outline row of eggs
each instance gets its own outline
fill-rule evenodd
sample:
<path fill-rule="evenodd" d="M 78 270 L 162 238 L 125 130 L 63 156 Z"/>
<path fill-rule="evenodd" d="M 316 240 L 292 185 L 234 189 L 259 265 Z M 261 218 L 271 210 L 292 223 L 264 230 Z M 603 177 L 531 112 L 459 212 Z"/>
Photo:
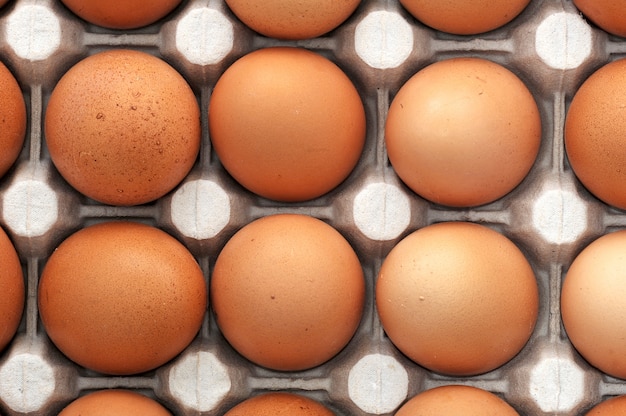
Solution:
<path fill-rule="evenodd" d="M 115 221 L 89 226 L 71 235 L 54 251 L 43 270 L 38 291 L 40 314 L 47 333 L 60 350 L 81 366 L 107 374 L 137 374 L 154 369 L 173 358 L 191 343 L 203 322 L 208 300 L 204 273 L 189 251 L 170 235 L 154 227 L 134 222 Z M 392 249 L 379 270 L 375 289 L 376 307 L 384 329 L 393 344 L 416 363 L 440 374 L 470 376 L 492 371 L 510 360 L 523 348 L 533 332 L 538 313 L 539 297 L 535 273 L 522 252 L 505 236 L 485 226 L 466 222 L 443 222 L 424 227 L 408 235 Z M 329 224 L 310 216 L 298 214 L 276 214 L 256 219 L 234 234 L 217 257 L 210 281 L 211 307 L 223 335 L 235 349 L 255 364 L 279 371 L 307 370 L 330 360 L 348 344 L 360 324 L 365 302 L 365 280 L 360 260 L 346 239 Z M 619 255 L 626 244 L 626 232 L 613 232 L 598 239 L 579 254 L 568 271 L 561 297 L 563 323 L 573 344 L 590 363 L 610 375 L 626 379 L 626 364 L 618 357 L 624 345 L 619 314 L 622 291 L 618 278 L 625 262 Z M 19 325 L 24 304 L 24 284 L 19 259 L 7 235 L 2 234 L 2 254 L 6 270 L 1 283 L 3 290 L 1 348 L 9 343 Z"/>
<path fill-rule="evenodd" d="M 104 222 L 84 228 L 67 238 L 50 257 L 41 274 L 38 291 L 39 313 L 47 335 L 65 356 L 85 368 L 112 375 L 139 374 L 161 366 L 182 352 L 195 338 L 205 318 L 208 300 L 220 331 L 231 346 L 250 362 L 275 371 L 304 371 L 330 361 L 346 347 L 360 326 L 365 300 L 365 280 L 360 261 L 347 240 L 328 223 L 302 214 L 273 214 L 248 223 L 229 240 L 216 259 L 208 294 L 204 274 L 187 248 L 165 232 L 144 224 L 122 221 Z M 497 231 L 477 223 L 445 222 L 424 227 L 408 235 L 393 248 L 380 267 L 375 286 L 375 303 L 382 326 L 392 343 L 418 365 L 440 374 L 465 377 L 492 371 L 516 357 L 533 333 L 538 313 L 539 294 L 533 269 L 515 244 Z M 609 375 L 626 379 L 626 367 L 620 355 L 624 347 L 622 333 L 623 287 L 618 279 L 625 266 L 622 254 L 626 246 L 626 230 L 605 235 L 585 248 L 570 267 L 561 292 L 561 317 L 571 342 L 589 363 Z M 3 347 L 10 341 L 21 318 L 24 301 L 23 278 L 19 260 L 8 238 L 3 234 L 2 262 L 9 270 L 3 275 L 2 288 Z"/>
<path fill-rule="evenodd" d="M 422 392 L 405 403 L 394 415 L 399 416 L 434 415 L 497 416 L 515 416 L 519 415 L 511 406 L 498 396 L 480 388 L 460 385 L 447 385 Z M 63 409 L 59 416 L 104 415 L 120 415 L 118 414 L 157 416 L 171 416 L 168 410 L 157 402 L 141 394 L 126 390 L 106 390 L 93 392 L 76 400 Z M 315 400 L 298 394 L 287 392 L 271 392 L 252 397 L 237 404 L 226 412 L 224 416 L 272 416 L 277 415 L 300 416 L 331 416 L 335 414 L 327 407 Z M 586 413 L 586 416 L 621 415 L 626 407 L 626 396 L 619 396 L 602 402 Z"/>
<path fill-rule="evenodd" d="M 64 75 L 53 90 L 45 115 L 45 139 L 51 158 L 61 175 L 79 192 L 108 205 L 135 205 L 151 202 L 168 193 L 183 180 L 196 162 L 201 142 L 200 112 L 196 97 L 184 78 L 164 61 L 147 53 L 123 49 L 101 52 L 81 60 Z M 365 144 L 366 118 L 360 95 L 348 77 L 330 60 L 305 48 L 271 47 L 250 52 L 229 67 L 215 85 L 209 106 L 209 129 L 212 146 L 226 170 L 245 188 L 265 198 L 288 202 L 305 201 L 324 195 L 344 181 L 358 163 Z M 385 128 L 385 142 L 389 160 L 402 181 L 417 194 L 437 204 L 456 207 L 475 206 L 491 203 L 510 192 L 523 180 L 533 166 L 541 141 L 541 116 L 531 93 L 517 76 L 503 66 L 479 57 L 445 59 L 421 69 L 400 88 L 389 108 Z M 573 169 L 583 184 L 601 200 L 618 208 L 626 209 L 626 193 L 621 192 L 626 163 L 619 150 L 623 124 L 621 96 L 626 75 L 626 61 L 620 60 L 605 65 L 588 78 L 573 98 L 565 125 L 566 150 Z M 4 157 L 0 171 L 7 172 L 21 150 L 26 127 L 26 111 L 21 90 L 8 70 L 1 67 Z"/>
<path fill-rule="evenodd" d="M 248 0 L 226 0 L 226 3 L 234 14 L 247 26 L 262 35 L 274 38 L 295 40 L 312 38 L 326 34 L 341 25 L 359 6 L 361 0 L 352 0 L 337 2 L 331 0 L 294 2 L 279 0 L 266 1 L 261 4 Z M 494 2 L 476 1 L 466 1 L 432 2 L 421 0 L 399 0 L 403 7 L 420 22 L 439 31 L 460 35 L 473 35 L 495 30 L 516 18 L 529 4 L 531 0 L 498 1 Z M 93 24 L 112 29 L 136 29 L 153 23 L 170 14 L 183 0 L 161 0 L 150 3 L 150 7 L 145 7 L 141 0 L 101 2 L 94 0 L 85 1 L 77 0 L 61 0 L 63 4 L 79 17 Z M 609 33 L 619 36 L 626 36 L 626 26 L 620 17 L 623 5 L 619 2 L 584 0 L 574 0 L 574 4 L 592 21 Z M 9 0 L 2 0 L 0 6 L 5 4 Z"/>

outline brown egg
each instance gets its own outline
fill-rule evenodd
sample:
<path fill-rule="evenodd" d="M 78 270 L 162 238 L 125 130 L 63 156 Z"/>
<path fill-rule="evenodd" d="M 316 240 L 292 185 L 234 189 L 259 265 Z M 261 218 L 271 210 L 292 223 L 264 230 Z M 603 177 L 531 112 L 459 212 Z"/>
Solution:
<path fill-rule="evenodd" d="M 418 364 L 438 373 L 461 376 L 481 374 L 495 369 L 512 359 L 524 346 L 533 332 L 538 313 L 538 290 L 533 270 L 520 250 L 508 238 L 485 226 L 462 222 L 449 222 L 428 226 L 412 233 L 394 247 L 384 261 L 379 273 L 376 290 L 376 304 L 383 328 L 398 349 Z"/>
<path fill-rule="evenodd" d="M 481 58 L 454 58 L 432 64 L 418 72 L 404 84 L 392 101 L 386 122 L 385 139 L 390 162 L 402 181 L 416 193 L 433 202 L 449 206 L 476 206 L 494 201 L 512 191 L 526 176 L 532 167 L 539 150 L 541 138 L 541 120 L 536 102 L 524 83 L 512 72 L 496 63 Z"/>
<path fill-rule="evenodd" d="M 590 20 L 606 32 L 622 37 L 626 37 L 626 19 L 624 19 L 624 10 L 626 10 L 626 0 L 573 0 L 574 5 Z"/>
<path fill-rule="evenodd" d="M 87 368 L 103 373 L 124 375 L 145 372 L 166 363 L 187 347 L 196 335 L 202 323 L 207 305 L 206 286 L 202 271 L 192 255 L 181 243 L 163 231 L 144 224 L 123 221 L 100 223 L 80 230 L 65 240 L 51 255 L 42 273 L 38 295 L 40 314 L 47 333 L 56 346 L 70 359 Z"/>
<path fill-rule="evenodd" d="M 615 377 L 626 379 L 626 359 L 623 352 L 626 348 L 626 322 L 624 318 L 626 307 L 624 301 L 626 294 L 626 260 L 623 255 L 626 248 L 626 231 L 621 230 L 602 236 L 586 247 L 576 258 L 568 270 L 563 284 L 561 296 L 561 311 L 564 327 L 571 342 L 581 355 L 592 365 L 604 372 Z"/>
<path fill-rule="evenodd" d="M 257 364 L 271 369 L 289 371 L 309 369 L 325 362 L 341 351 L 351 339 L 359 324 L 364 305 L 365 285 L 363 273 L 359 260 L 350 245 L 340 233 L 321 220 L 304 215 L 292 214 L 277 214 L 256 220 L 242 228 L 230 239 L 217 258 L 211 282 L 211 299 L 218 325 L 228 342 L 242 355 Z"/>
<path fill-rule="evenodd" d="M 428 390 L 421 393 L 411 399 L 399 409 L 395 416 L 484 416 L 515 416 L 519 415 L 509 404 L 495 394 L 479 388 L 460 385 L 447 385 Z"/>
<path fill-rule="evenodd" d="M 610 398 L 600 403 L 591 409 L 585 416 L 621 416 L 626 415 L 626 396 L 623 395 Z"/>
<path fill-rule="evenodd" d="M 359 160 L 365 141 L 365 112 L 360 96 L 348 77 L 334 63 L 318 54 L 304 49 L 285 47 L 276 47 L 254 51 L 235 62 L 217 82 L 209 106 L 209 124 L 211 139 L 215 150 L 226 170 L 243 186 L 253 192 L 266 198 L 288 202 L 309 200 L 320 196 L 335 188 L 349 175 Z"/>
<path fill-rule="evenodd" d="M 236 16 L 245 24 L 252 29 L 266 36 L 281 39 L 300 40 L 320 36 L 336 28 L 348 18 L 356 10 L 361 0 L 306 0 L 302 1 L 282 0 L 268 0 L 261 2 L 254 0 L 226 0 L 227 4 Z"/>
<path fill-rule="evenodd" d="M 589 191 L 604 202 L 621 209 L 626 209 L 626 153 L 622 150 L 626 136 L 626 118 L 624 114 L 626 107 L 623 97 L 626 93 L 626 59 L 619 59 L 602 67 L 591 75 L 577 91 L 569 107 L 565 124 L 565 145 L 569 161 L 576 176 Z"/>
<path fill-rule="evenodd" d="M 81 18 L 93 24 L 114 29 L 132 29 L 142 27 L 153 23 L 169 14 L 173 9 L 181 3 L 181 0 L 153 0 L 148 2 L 144 0 L 61 0 L 70 10 Z"/>
<path fill-rule="evenodd" d="M 141 394 L 128 390 L 115 390 L 104 390 L 96 391 L 80 397 L 71 403 L 60 412 L 58 416 L 166 416 L 173 415 L 168 411 L 159 403 Z"/>
<path fill-rule="evenodd" d="M 24 308 L 25 300 L 25 287 L 23 273 L 18 255 L 12 243 L 6 233 L 0 227 L 0 338 L 0 352 L 6 347 L 15 335 L 21 320 Z"/>
<path fill-rule="evenodd" d="M 2 177 L 14 164 L 22 149 L 25 137 L 27 119 L 25 101 L 20 87 L 13 75 L 5 65 L 0 62 L 0 148 L 3 150 L 0 153 L 0 177 Z"/>
<path fill-rule="evenodd" d="M 134 205 L 150 202 L 166 194 L 182 181 L 194 164 L 199 151 L 200 141 L 200 111 L 195 95 L 183 77 L 164 61 L 144 52 L 120 49 L 102 52 L 85 58 L 74 66 L 63 76 L 54 89 L 48 104 L 45 119 L 46 142 L 53 162 L 63 177 L 82 194 L 101 202 L 114 205 Z"/>
<path fill-rule="evenodd" d="M 316 401 L 307 397 L 293 393 L 277 392 L 272 392 L 250 398 L 240 403 L 224 414 L 224 416 L 332 416 L 335 414 L 324 406 Z"/>
<path fill-rule="evenodd" d="M 437 30 L 458 35 L 469 35 L 482 33 L 496 29 L 511 21 L 521 13 L 529 5 L 530 0 L 443 0 L 436 1 L 426 0 L 400 0 L 400 2 L 412 15 L 423 23 Z"/>

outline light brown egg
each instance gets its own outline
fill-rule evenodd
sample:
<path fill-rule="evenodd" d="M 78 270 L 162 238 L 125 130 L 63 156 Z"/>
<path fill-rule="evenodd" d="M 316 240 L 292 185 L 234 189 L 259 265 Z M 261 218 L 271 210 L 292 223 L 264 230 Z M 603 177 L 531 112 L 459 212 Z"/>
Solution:
<path fill-rule="evenodd" d="M 82 229 L 63 241 L 50 257 L 43 270 L 38 291 L 39 308 L 43 324 L 51 340 L 68 358 L 85 367 L 103 373 L 123 375 L 139 373 L 154 369 L 172 359 L 191 343 L 201 326 L 207 305 L 207 291 L 202 271 L 192 255 L 180 242 L 161 230 L 144 224 L 122 221 L 101 223 Z"/>
<path fill-rule="evenodd" d="M 568 159 L 575 174 L 585 187 L 600 200 L 617 208 L 626 209 L 626 154 L 623 149 L 626 138 L 626 103 L 624 99 L 626 92 L 626 59 L 620 59 L 603 66 L 591 75 L 580 87 L 573 98 L 568 111 L 565 124 L 565 145 Z"/>
<path fill-rule="evenodd" d="M 108 28 L 117 29 L 132 29 L 142 27 L 151 24 L 164 17 L 176 8 L 181 2 L 181 0 L 154 0 L 150 1 L 140 0 L 61 0 L 70 10 L 81 18 L 93 24 Z"/>
<path fill-rule="evenodd" d="M 332 416 L 335 414 L 324 406 L 316 401 L 307 397 L 298 394 L 282 392 L 272 392 L 250 398 L 240 403 L 228 411 L 224 416 Z"/>
<path fill-rule="evenodd" d="M 538 289 L 533 270 L 523 254 L 507 237 L 485 226 L 463 222 L 448 222 L 431 225 L 413 232 L 394 247 L 385 259 L 379 272 L 376 290 L 376 305 L 383 327 L 393 344 L 412 360 L 426 368 L 442 374 L 462 376 L 481 374 L 492 370 L 508 362 L 525 346 L 533 331 L 538 313 Z"/>
<path fill-rule="evenodd" d="M 262 2 L 254 0 L 226 0 L 227 4 L 236 16 L 245 24 L 252 29 L 266 36 L 281 39 L 298 40 L 316 37 L 324 34 L 336 28 L 348 18 L 356 9 L 360 3 L 360 0 L 302 0 L 298 1 L 288 0 L 267 0 Z"/>
<path fill-rule="evenodd" d="M 429 65 L 410 78 L 400 89 L 391 104 L 385 126 L 385 139 L 390 162 L 402 181 L 416 193 L 433 202 L 449 206 L 475 206 L 493 202 L 510 192 L 526 177 L 533 165 L 539 150 L 541 138 L 541 119 L 537 105 L 530 91 L 516 75 L 499 64 L 480 58 L 453 58 Z"/>
<path fill-rule="evenodd" d="M 12 243 L 6 233 L 0 227 L 0 338 L 0 352 L 6 347 L 15 335 L 21 320 L 24 308 L 25 300 L 25 287 L 23 273 L 18 255 Z"/>
<path fill-rule="evenodd" d="M 359 325 L 364 305 L 365 285 L 363 273 L 358 257 L 343 236 L 328 224 L 316 218 L 295 214 L 276 214 L 256 220 L 243 227 L 230 239 L 217 258 L 211 281 L 211 299 L 218 325 L 228 342 L 240 353 L 254 363 L 276 370 L 291 371 L 308 369 L 324 363 L 340 352 L 349 342 Z"/>
<path fill-rule="evenodd" d="M 528 5 L 531 0 L 440 0 L 436 1 L 426 0 L 400 0 L 400 2 L 412 15 L 423 23 L 437 30 L 458 35 L 469 35 L 482 33 L 497 29 L 516 18 Z"/>
<path fill-rule="evenodd" d="M 626 231 L 623 230 L 604 235 L 587 246 L 576 258 L 568 270 L 562 287 L 561 300 L 561 311 L 564 327 L 571 342 L 581 355 L 592 365 L 604 372 L 615 377 L 626 379 L 626 359 L 623 353 L 626 348 L 626 323 L 624 319 L 626 308 L 624 301 L 626 294 L 626 259 L 624 255 L 626 248 Z"/>
<path fill-rule="evenodd" d="M 460 385 L 447 385 L 424 391 L 411 399 L 399 409 L 395 416 L 512 416 L 518 416 L 517 411 L 497 395 L 479 388 Z"/>
<path fill-rule="evenodd" d="M 2 177 L 14 164 L 22 149 L 25 137 L 27 121 L 26 108 L 24 98 L 20 87 L 13 75 L 5 65 L 0 62 L 0 147 L 2 150 L 0 153 L 0 177 Z"/>
<path fill-rule="evenodd" d="M 626 0 L 573 0 L 574 5 L 590 20 L 602 29 L 608 33 L 622 37 L 626 37 L 626 19 L 624 19 L 624 12 L 626 9 Z"/>
<path fill-rule="evenodd" d="M 200 148 L 200 111 L 195 95 L 183 77 L 163 60 L 144 52 L 121 49 L 106 51 L 87 57 L 72 67 L 61 79 L 52 92 L 45 115 L 45 137 L 52 161 L 63 177 L 82 194 L 101 202 L 113 205 L 135 205 L 150 202 L 166 194 L 182 181 L 194 164 Z"/>
<path fill-rule="evenodd" d="M 115 389 L 111 390 L 101 390 L 90 393 L 80 397 L 71 403 L 60 412 L 58 416 L 163 416 L 171 416 L 172 414 L 162 405 L 150 398 L 141 394 L 128 390 Z"/>
<path fill-rule="evenodd" d="M 211 139 L 215 150 L 226 170 L 244 187 L 257 194 L 270 199 L 291 202 L 313 199 L 329 192 L 341 183 L 351 172 L 359 160 L 364 145 L 366 128 L 364 107 L 358 92 L 348 77 L 333 62 L 318 54 L 301 48 L 275 47 L 254 51 L 235 62 L 217 81 L 209 106 L 209 124 Z"/>
<path fill-rule="evenodd" d="M 626 395 L 619 396 L 613 397 L 603 401 L 595 406 L 588 412 L 584 416 L 621 416 L 626 415 Z"/>

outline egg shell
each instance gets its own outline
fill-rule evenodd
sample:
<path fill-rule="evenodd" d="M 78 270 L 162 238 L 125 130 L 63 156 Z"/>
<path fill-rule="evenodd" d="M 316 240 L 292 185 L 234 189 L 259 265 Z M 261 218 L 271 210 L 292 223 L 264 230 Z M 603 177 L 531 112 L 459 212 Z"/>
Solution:
<path fill-rule="evenodd" d="M 347 240 L 331 226 L 316 218 L 298 214 L 277 214 L 260 218 L 245 226 L 230 239 L 217 258 L 211 281 L 212 306 L 220 329 L 231 345 L 246 358 L 264 367 L 284 371 L 294 371 L 312 368 L 327 361 L 340 352 L 351 339 L 359 325 L 364 306 L 365 284 L 363 272 L 358 258 Z"/>
<path fill-rule="evenodd" d="M 376 305 L 383 327 L 393 344 L 415 362 L 433 371 L 448 375 L 466 376 L 480 374 L 496 369 L 510 360 L 525 346 L 533 331 L 538 315 L 539 298 L 538 289 L 533 270 L 524 255 L 513 242 L 501 234 L 487 227 L 473 223 L 459 222 L 448 222 L 431 225 L 413 232 L 394 247 L 384 261 L 379 272 L 376 288 Z"/>
<path fill-rule="evenodd" d="M 148 2 L 141 0 L 109 0 L 105 1 L 97 0 L 61 0 L 71 11 L 83 19 L 93 24 L 108 28 L 117 29 L 133 29 L 145 26 L 155 22 L 164 17 L 176 8 L 181 2 L 181 0 L 155 0 Z"/>
<path fill-rule="evenodd" d="M 401 4 L 416 18 L 423 23 L 435 29 L 452 34 L 463 35 L 470 35 L 484 33 L 499 28 L 517 17 L 529 4 L 531 0 L 441 0 L 437 1 L 423 0 L 400 0 Z"/>
<path fill-rule="evenodd" d="M 612 397 L 603 401 L 595 406 L 584 415 L 586 416 L 621 416 L 626 415 L 626 396 L 623 395 L 621 396 Z"/>
<path fill-rule="evenodd" d="M 282 392 L 273 392 L 259 395 L 248 399 L 240 403 L 228 411 L 224 416 L 332 416 L 335 414 L 324 406 L 316 401 L 307 397 L 298 394 Z"/>
<path fill-rule="evenodd" d="M 18 255 L 11 241 L 4 230 L 0 229 L 0 339 L 0 352 L 6 347 L 14 336 L 17 330 L 21 320 L 24 308 L 25 300 L 25 287 L 23 273 Z"/>
<path fill-rule="evenodd" d="M 624 10 L 626 10 L 626 0 L 573 0 L 573 4 L 590 20 L 603 30 L 611 34 L 622 37 L 626 37 L 626 19 L 624 19 Z"/>
<path fill-rule="evenodd" d="M 156 368 L 173 358 L 189 345 L 200 329 L 207 306 L 207 292 L 202 270 L 189 251 L 178 241 L 163 231 L 151 226 L 133 222 L 122 221 L 101 223 L 81 229 L 63 241 L 50 257 L 42 272 L 38 294 L 39 309 L 46 332 L 54 343 L 68 358 L 85 367 L 103 373 L 120 375 L 141 373 Z"/>
<path fill-rule="evenodd" d="M 569 339 L 581 355 L 592 365 L 604 372 L 618 378 L 626 379 L 626 358 L 623 352 L 626 348 L 626 323 L 623 318 L 626 311 L 624 300 L 626 293 L 626 261 L 623 254 L 626 249 L 626 231 L 622 230 L 601 236 L 587 246 L 575 259 L 566 273 L 561 292 L 561 313 L 564 326 Z"/>
<path fill-rule="evenodd" d="M 603 66 L 588 77 L 576 92 L 568 109 L 564 133 L 567 156 L 575 175 L 590 192 L 609 205 L 626 210 L 626 154 L 622 151 L 626 137 L 626 105 L 623 98 L 626 94 L 626 59 L 619 59 Z"/>
<path fill-rule="evenodd" d="M 136 205 L 150 202 L 164 195 L 178 185 L 189 172 L 196 160 L 199 151 L 201 130 L 199 105 L 193 92 L 183 77 L 166 62 L 148 53 L 125 49 L 117 49 L 97 53 L 78 62 L 62 77 L 52 92 L 45 115 L 45 137 L 52 161 L 63 177 L 81 193 L 100 202 L 113 205 Z"/>
<path fill-rule="evenodd" d="M 172 414 L 168 411 L 159 403 L 143 395 L 133 391 L 118 389 L 96 391 L 80 397 L 71 403 L 60 412 L 58 416 L 118 416 L 122 415 L 127 416 L 171 416 Z"/>
<path fill-rule="evenodd" d="M 258 50 L 245 55 L 228 68 L 216 83 L 209 106 L 209 128 L 213 146 L 226 170 L 244 187 L 263 197 L 280 201 L 292 202 L 309 200 L 326 194 L 346 179 L 358 162 L 365 143 L 366 123 L 364 107 L 359 94 L 351 81 L 337 65 L 319 54 L 302 48 L 286 47 L 273 47 Z"/>
<path fill-rule="evenodd" d="M 2 150 L 0 153 L 0 177 L 2 177 L 14 164 L 22 149 L 25 138 L 27 117 L 25 103 L 20 86 L 14 76 L 4 64 L 0 62 L 0 147 Z"/>
<path fill-rule="evenodd" d="M 536 102 L 525 84 L 512 72 L 499 64 L 480 58 L 465 57 L 448 59 L 429 65 L 412 76 L 400 89 L 391 103 L 385 126 L 385 141 L 390 161 L 394 169 L 405 184 L 420 196 L 439 204 L 456 207 L 483 205 L 494 201 L 511 192 L 528 174 L 537 156 L 541 141 L 541 118 Z"/>
<path fill-rule="evenodd" d="M 394 416 L 456 416 L 460 415 L 467 416 L 519 416 L 518 412 L 501 398 L 490 392 L 479 388 L 462 385 L 447 385 L 427 390 L 412 398 L 399 409 Z"/>
<path fill-rule="evenodd" d="M 268 0 L 261 2 L 253 0 L 226 0 L 226 3 L 237 17 L 252 29 L 266 36 L 280 39 L 299 40 L 313 38 L 324 34 L 336 28 L 350 16 L 360 4 L 360 0 L 346 0 L 342 1 L 330 0 Z"/>

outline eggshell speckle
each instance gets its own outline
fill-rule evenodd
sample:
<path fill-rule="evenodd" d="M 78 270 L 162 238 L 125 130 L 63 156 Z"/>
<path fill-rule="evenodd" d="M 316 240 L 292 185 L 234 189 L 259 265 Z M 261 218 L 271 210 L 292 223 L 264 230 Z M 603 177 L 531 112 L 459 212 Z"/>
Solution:
<path fill-rule="evenodd" d="M 244 187 L 257 194 L 270 199 L 291 202 L 308 200 L 321 196 L 338 186 L 351 172 L 357 163 L 364 147 L 366 126 L 364 107 L 358 92 L 348 77 L 331 61 L 316 53 L 301 48 L 273 47 L 252 52 L 235 62 L 217 82 L 209 106 L 209 127 L 213 146 L 226 170 Z"/>
<path fill-rule="evenodd" d="M 624 12 L 626 9 L 626 0 L 573 0 L 574 5 L 590 20 L 602 29 L 609 33 L 626 38 L 626 20 L 624 17 Z"/>
<path fill-rule="evenodd" d="M 260 2 L 255 0 L 226 0 L 227 4 L 237 17 L 252 29 L 264 35 L 275 38 L 296 40 L 312 38 L 322 35 L 337 27 L 349 17 L 356 10 L 361 0 L 301 0 L 297 1 L 289 0 L 268 0 Z"/>
<path fill-rule="evenodd" d="M 575 259 L 566 274 L 561 293 L 561 311 L 563 323 L 569 339 L 581 355 L 592 365 L 612 376 L 626 379 L 626 358 L 623 353 L 626 349 L 626 322 L 624 318 L 626 307 L 624 300 L 626 293 L 626 261 L 624 254 L 626 247 L 626 231 L 621 230 L 602 236 L 586 247 Z"/>
<path fill-rule="evenodd" d="M 26 108 L 24 98 L 19 85 L 13 75 L 5 65 L 0 62 L 0 147 L 2 150 L 0 153 L 0 178 L 12 167 L 22 149 L 25 137 L 26 129 Z"/>
<path fill-rule="evenodd" d="M 224 416 L 332 416 L 335 414 L 324 406 L 316 401 L 301 395 L 291 393 L 273 392 L 253 397 L 242 402 L 227 412 Z"/>
<path fill-rule="evenodd" d="M 84 228 L 67 238 L 51 255 L 42 273 L 38 295 L 40 314 L 47 333 L 56 346 L 70 359 L 87 368 L 107 374 L 136 374 L 156 368 L 176 356 L 192 341 L 201 326 L 207 305 L 207 291 L 202 271 L 190 252 L 179 242 L 161 230 L 144 224 L 123 221 L 102 223 Z"/>
<path fill-rule="evenodd" d="M 229 343 L 244 356 L 255 363 L 272 369 L 290 371 L 312 368 L 327 361 L 340 352 L 351 339 L 359 324 L 364 305 L 365 285 L 362 268 L 354 251 L 342 235 L 329 225 L 313 217 L 295 214 L 278 214 L 259 219 L 245 226 L 231 238 L 218 256 L 211 280 L 211 298 L 218 325 Z"/>
<path fill-rule="evenodd" d="M 6 347 L 14 336 L 17 330 L 21 320 L 24 308 L 25 300 L 25 287 L 23 273 L 18 255 L 13 245 L 4 230 L 0 229 L 0 352 Z"/>
<path fill-rule="evenodd" d="M 395 415 L 396 416 L 518 416 L 519 415 L 511 406 L 498 396 L 485 390 L 470 386 L 454 385 L 448 385 L 431 389 L 423 392 L 412 398 L 404 405 L 400 409 Z"/>
<path fill-rule="evenodd" d="M 376 289 L 376 305 L 384 330 L 395 345 L 413 361 L 433 371 L 449 375 L 474 375 L 491 371 L 513 358 L 525 346 L 533 331 L 538 313 L 538 289 L 533 270 L 521 251 L 506 237 L 491 229 L 477 224 L 460 222 L 449 222 L 431 225 L 412 233 L 395 246 L 384 261 L 379 273 Z"/>
<path fill-rule="evenodd" d="M 61 0 L 70 10 L 83 19 L 96 25 L 114 29 L 132 29 L 142 27 L 155 22 L 170 13 L 177 5 L 181 3 L 181 0 L 154 0 L 147 2 L 143 0 Z"/>
<path fill-rule="evenodd" d="M 626 103 L 624 99 L 626 92 L 626 59 L 619 59 L 600 68 L 587 79 L 578 90 L 573 98 L 568 111 L 565 126 L 565 143 L 568 159 L 576 176 L 589 191 L 604 202 L 617 208 L 626 209 L 626 154 L 623 150 L 626 137 Z"/>
<path fill-rule="evenodd" d="M 166 416 L 171 416 L 170 412 L 157 402 L 141 394 L 127 390 L 119 390 L 103 390 L 90 393 L 77 399 L 64 408 L 58 416 Z"/>
<path fill-rule="evenodd" d="M 435 1 L 427 0 L 400 0 L 400 2 L 412 15 L 423 23 L 435 29 L 452 34 L 469 35 L 487 32 L 499 28 L 512 20 L 522 12 L 530 2 L 530 0 L 442 0 Z"/>
<path fill-rule="evenodd" d="M 52 161 L 63 177 L 80 192 L 98 201 L 113 205 L 135 205 L 150 202 L 164 195 L 178 185 L 191 169 L 199 152 L 201 131 L 199 105 L 193 92 L 182 76 L 163 60 L 143 52 L 121 49 L 103 52 L 87 57 L 72 67 L 61 79 L 53 90 L 46 110 L 45 123 L 46 142 Z"/>

